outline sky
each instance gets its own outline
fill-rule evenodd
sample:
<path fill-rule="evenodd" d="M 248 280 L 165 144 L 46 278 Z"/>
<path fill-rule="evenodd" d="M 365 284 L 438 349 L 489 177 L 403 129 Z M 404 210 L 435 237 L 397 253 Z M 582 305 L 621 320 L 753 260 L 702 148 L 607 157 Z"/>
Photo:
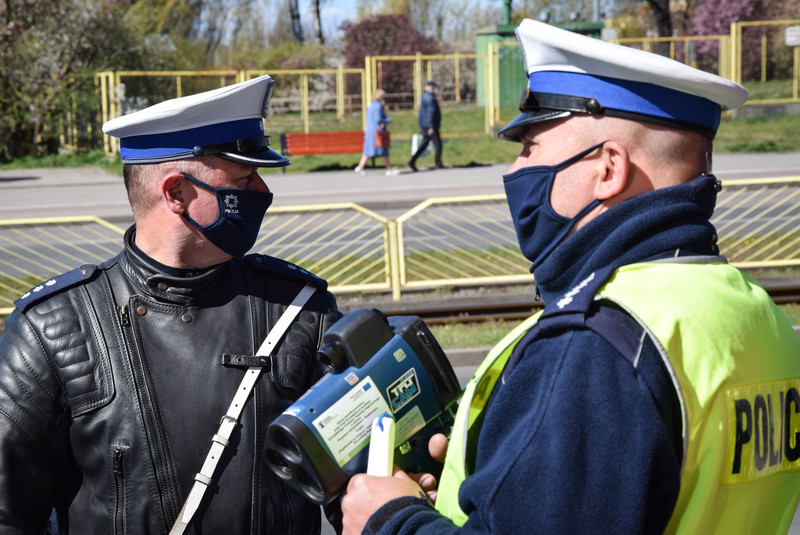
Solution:
<path fill-rule="evenodd" d="M 326 36 L 333 36 L 334 33 L 338 33 L 338 28 L 345 20 L 355 20 L 358 13 L 357 4 L 357 0 L 323 0 L 321 7 L 321 16 L 323 28 Z M 311 9 L 311 2 L 307 0 L 300 0 L 301 20 L 306 21 L 312 20 Z M 502 6 L 502 0 L 473 0 L 477 3 L 482 4 L 486 2 L 494 3 L 495 2 Z"/>
<path fill-rule="evenodd" d="M 339 38 L 338 33 L 338 28 L 345 20 L 355 20 L 358 12 L 357 5 L 357 0 L 323 0 L 321 4 L 321 16 L 323 28 L 326 36 L 334 40 Z M 311 0 L 300 0 L 299 5 L 301 13 L 301 17 L 304 27 L 310 28 L 310 22 L 313 18 L 311 12 Z M 501 8 L 503 4 L 502 0 L 473 0 L 477 3 L 488 5 L 489 4 L 495 4 Z M 612 3 L 611 0 L 600 0 L 601 7 L 601 11 L 609 9 L 608 5 Z"/>
<path fill-rule="evenodd" d="M 324 31 L 328 35 L 338 31 L 338 27 L 345 21 L 357 18 L 357 13 L 356 0 L 327 0 L 321 4 L 321 18 Z M 301 20 L 311 20 L 310 3 L 301 1 Z"/>

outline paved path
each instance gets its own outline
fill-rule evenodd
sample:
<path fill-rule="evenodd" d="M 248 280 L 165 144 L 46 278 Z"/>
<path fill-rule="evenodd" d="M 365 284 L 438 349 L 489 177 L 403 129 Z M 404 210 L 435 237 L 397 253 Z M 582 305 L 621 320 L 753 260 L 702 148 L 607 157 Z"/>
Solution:
<path fill-rule="evenodd" d="M 430 197 L 495 193 L 503 193 L 501 176 L 507 166 L 483 166 L 414 172 L 406 170 L 398 176 L 388 177 L 379 169 L 368 169 L 364 176 L 348 171 L 330 171 L 309 173 L 283 174 L 278 170 L 262 170 L 261 174 L 275 195 L 274 205 L 290 205 L 341 202 L 354 202 L 373 209 L 380 209 L 410 207 Z M 74 169 L 0 170 L 0 219 L 65 215 L 95 215 L 109 219 L 130 218 L 131 214 L 121 177 L 95 167 Z"/>
<path fill-rule="evenodd" d="M 407 169 L 395 177 L 385 177 L 382 170 L 368 168 L 364 177 L 349 171 L 333 171 L 283 174 L 280 170 L 263 170 L 262 174 L 275 194 L 275 205 L 289 205 L 352 201 L 379 212 L 408 208 L 428 198 L 443 196 L 503 193 L 502 176 L 508 166 L 504 164 L 429 170 L 420 169 L 416 174 Z M 131 215 L 121 177 L 94 167 L 72 169 L 58 168 L 19 170 L 0 170 L 0 219 L 76 215 L 93 215 L 114 220 L 131 220 Z M 714 165 L 717 176 L 723 180 L 754 177 L 800 175 L 800 152 L 771 154 L 716 154 Z"/>

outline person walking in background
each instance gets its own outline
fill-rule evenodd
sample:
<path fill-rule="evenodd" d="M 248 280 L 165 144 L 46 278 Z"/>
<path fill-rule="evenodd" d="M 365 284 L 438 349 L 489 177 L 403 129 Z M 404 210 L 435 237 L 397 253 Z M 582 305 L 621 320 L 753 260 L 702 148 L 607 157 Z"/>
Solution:
<path fill-rule="evenodd" d="M 430 80 L 425 83 L 425 90 L 421 98 L 419 113 L 419 124 L 422 135 L 422 141 L 414 154 L 408 164 L 413 171 L 417 172 L 416 161 L 424 152 L 428 146 L 429 142 L 433 142 L 435 153 L 435 162 L 437 170 L 443 168 L 441 156 L 442 152 L 442 145 L 439 131 L 441 122 L 441 114 L 439 105 L 436 95 L 438 88 L 436 82 Z"/>
<path fill-rule="evenodd" d="M 359 174 L 364 175 L 364 168 L 368 158 L 382 156 L 386 167 L 385 176 L 391 176 L 399 174 L 399 169 L 392 168 L 389 153 L 389 140 L 388 125 L 392 120 L 385 114 L 384 103 L 385 91 L 377 88 L 373 95 L 373 99 L 367 110 L 363 150 L 361 159 L 354 171 Z"/>

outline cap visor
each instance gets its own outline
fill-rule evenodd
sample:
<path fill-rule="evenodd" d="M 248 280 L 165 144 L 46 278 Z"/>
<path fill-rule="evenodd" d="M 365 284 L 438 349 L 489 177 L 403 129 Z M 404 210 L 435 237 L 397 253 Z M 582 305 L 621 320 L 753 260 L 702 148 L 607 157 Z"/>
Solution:
<path fill-rule="evenodd" d="M 518 142 L 521 140 L 522 128 L 527 125 L 571 116 L 571 111 L 557 110 L 547 110 L 543 109 L 533 112 L 523 112 L 516 117 L 497 133 L 497 138 L 504 140 Z"/>
<path fill-rule="evenodd" d="M 259 167 L 282 167 L 290 165 L 291 162 L 285 157 L 276 151 L 267 148 L 266 150 L 255 152 L 249 152 L 245 154 L 226 152 L 217 153 L 216 155 L 227 160 L 244 165 Z"/>

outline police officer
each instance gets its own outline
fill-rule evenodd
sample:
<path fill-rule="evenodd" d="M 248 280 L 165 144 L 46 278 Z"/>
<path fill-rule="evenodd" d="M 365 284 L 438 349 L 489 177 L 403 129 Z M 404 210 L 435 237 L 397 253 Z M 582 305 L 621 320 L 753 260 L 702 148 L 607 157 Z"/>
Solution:
<path fill-rule="evenodd" d="M 322 527 L 319 509 L 282 484 L 265 466 L 263 448 L 267 425 L 322 375 L 314 357 L 322 334 L 338 317 L 337 306 L 324 281 L 288 262 L 258 254 L 245 255 L 253 245 L 272 196 L 257 168 L 289 165 L 287 160 L 271 149 L 262 129 L 274 81 L 267 75 L 246 82 L 166 102 L 107 122 L 103 131 L 120 139 L 124 179 L 136 223 L 125 232 L 123 252 L 99 265 L 85 265 L 37 287 L 19 299 L 0 340 L 0 533 L 43 533 L 51 510 L 58 511 L 58 525 L 72 533 L 318 533 Z"/>
<path fill-rule="evenodd" d="M 345 533 L 435 533 L 722 533 L 786 533 L 800 496 L 800 343 L 786 317 L 750 277 L 727 264 L 718 252 L 716 231 L 709 221 L 720 184 L 710 170 L 711 140 L 719 125 L 721 111 L 742 106 L 748 95 L 741 86 L 663 57 L 585 37 L 526 19 L 517 30 L 529 79 L 521 104 L 521 114 L 502 130 L 499 137 L 522 143 L 521 153 L 502 180 L 522 252 L 528 258 L 545 304 L 543 312 L 524 322 L 494 348 L 468 384 L 453 429 L 437 495 L 430 476 L 413 480 L 401 471 L 388 478 L 357 476 L 350 481 L 343 503 Z"/>

